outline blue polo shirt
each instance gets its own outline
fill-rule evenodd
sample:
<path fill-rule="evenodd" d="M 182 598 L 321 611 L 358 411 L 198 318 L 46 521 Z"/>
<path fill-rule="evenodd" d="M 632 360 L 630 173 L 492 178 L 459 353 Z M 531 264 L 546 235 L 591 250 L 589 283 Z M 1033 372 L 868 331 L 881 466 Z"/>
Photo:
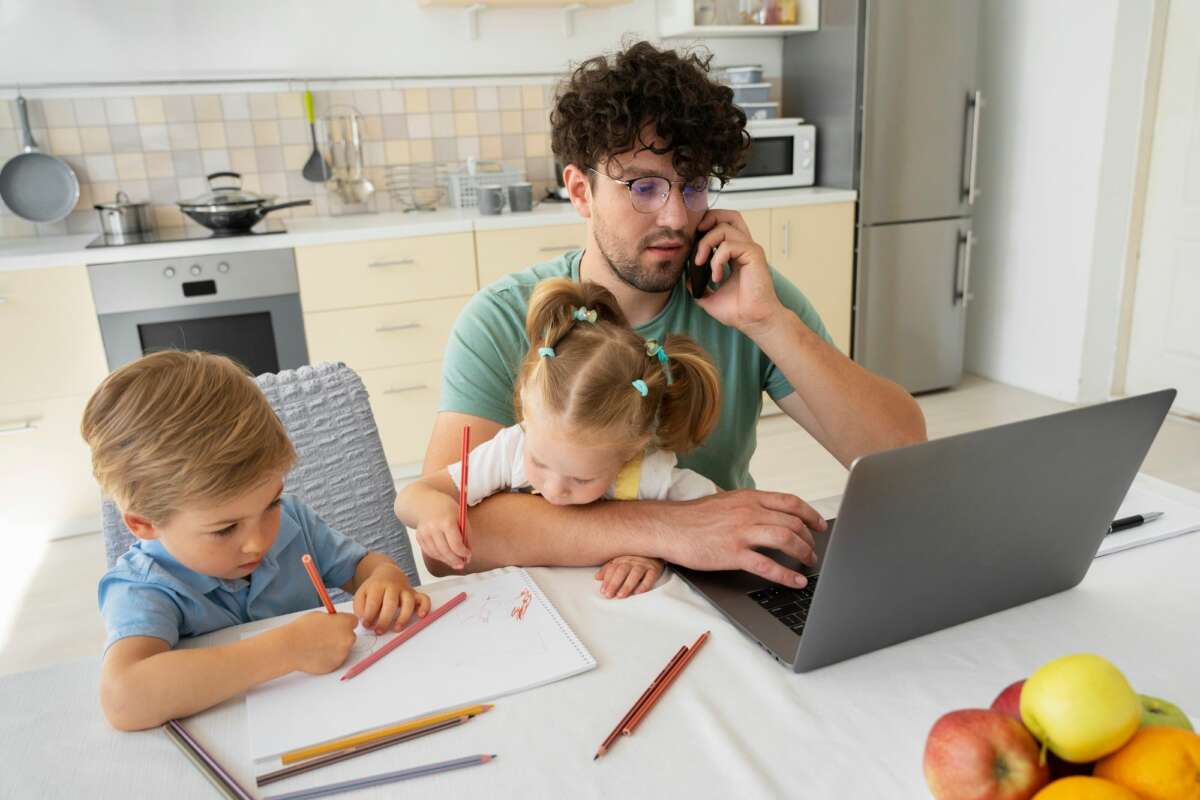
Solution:
<path fill-rule="evenodd" d="M 369 552 L 363 546 L 329 527 L 299 499 L 285 495 L 281 502 L 280 528 L 275 542 L 256 569 L 245 579 L 226 580 L 196 573 L 173 558 L 158 540 L 137 541 L 99 581 L 99 605 L 107 630 L 105 652 L 114 642 L 129 636 L 147 636 L 162 639 L 173 648 L 182 637 L 200 635 L 239 624 L 322 606 L 300 558 L 306 553 L 312 554 L 326 586 L 339 587 L 350 581 L 360 560 Z"/>

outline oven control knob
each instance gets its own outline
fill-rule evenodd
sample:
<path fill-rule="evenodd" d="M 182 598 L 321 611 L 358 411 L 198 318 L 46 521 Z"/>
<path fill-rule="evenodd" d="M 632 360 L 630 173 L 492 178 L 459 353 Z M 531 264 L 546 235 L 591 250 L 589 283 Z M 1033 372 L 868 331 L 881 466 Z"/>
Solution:
<path fill-rule="evenodd" d="M 190 268 L 190 273 L 194 276 L 199 276 L 202 272 L 202 267 L 198 264 L 193 264 Z"/>
<path fill-rule="evenodd" d="M 174 277 L 176 273 L 175 268 L 171 266 L 167 266 L 163 271 L 163 276 L 169 279 Z"/>
<path fill-rule="evenodd" d="M 227 273 L 230 271 L 230 267 L 227 262 L 221 261 L 223 262 L 218 263 L 217 268 L 218 272 L 223 273 Z"/>

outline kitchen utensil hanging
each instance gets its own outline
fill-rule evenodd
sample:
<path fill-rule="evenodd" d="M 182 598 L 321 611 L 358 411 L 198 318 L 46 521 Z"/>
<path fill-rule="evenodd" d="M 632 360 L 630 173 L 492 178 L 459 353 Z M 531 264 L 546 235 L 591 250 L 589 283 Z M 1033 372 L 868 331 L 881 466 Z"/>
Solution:
<path fill-rule="evenodd" d="M 16 101 L 21 131 L 23 152 L 8 160 L 0 171 L 0 200 L 16 215 L 28 221 L 38 223 L 52 223 L 63 219 L 73 210 L 79 198 L 80 188 L 78 178 L 66 162 L 54 156 L 40 151 L 31 131 L 25 97 L 18 95 Z"/>

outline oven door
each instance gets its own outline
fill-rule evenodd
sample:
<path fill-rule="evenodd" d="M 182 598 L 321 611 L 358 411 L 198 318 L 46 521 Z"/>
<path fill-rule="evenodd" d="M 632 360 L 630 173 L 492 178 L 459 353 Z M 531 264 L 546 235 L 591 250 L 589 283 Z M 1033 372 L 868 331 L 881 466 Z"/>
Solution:
<path fill-rule="evenodd" d="M 164 349 L 199 350 L 228 356 L 246 367 L 252 374 L 275 373 L 285 369 L 294 369 L 308 363 L 299 295 L 295 294 L 205 304 L 187 307 L 176 307 L 100 315 L 99 321 L 109 368 L 115 369 L 146 354 Z"/>

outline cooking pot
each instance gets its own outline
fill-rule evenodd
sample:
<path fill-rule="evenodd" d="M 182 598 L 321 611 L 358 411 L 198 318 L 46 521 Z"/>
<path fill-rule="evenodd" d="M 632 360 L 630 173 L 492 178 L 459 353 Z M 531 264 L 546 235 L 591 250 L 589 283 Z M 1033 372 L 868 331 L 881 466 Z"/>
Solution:
<path fill-rule="evenodd" d="M 269 212 L 291 207 L 310 205 L 312 201 L 308 199 L 272 204 L 276 197 L 242 190 L 242 175 L 234 172 L 216 172 L 207 176 L 210 191 L 194 198 L 176 203 L 185 215 L 219 235 L 244 233 L 260 221 Z M 217 179 L 228 179 L 221 185 L 217 185 Z"/>
<path fill-rule="evenodd" d="M 128 237 L 151 231 L 153 226 L 150 211 L 150 204 L 146 202 L 132 203 L 125 191 L 118 191 L 113 202 L 96 204 L 94 208 L 98 211 L 102 231 L 106 238 L 113 241 L 118 241 Z"/>

